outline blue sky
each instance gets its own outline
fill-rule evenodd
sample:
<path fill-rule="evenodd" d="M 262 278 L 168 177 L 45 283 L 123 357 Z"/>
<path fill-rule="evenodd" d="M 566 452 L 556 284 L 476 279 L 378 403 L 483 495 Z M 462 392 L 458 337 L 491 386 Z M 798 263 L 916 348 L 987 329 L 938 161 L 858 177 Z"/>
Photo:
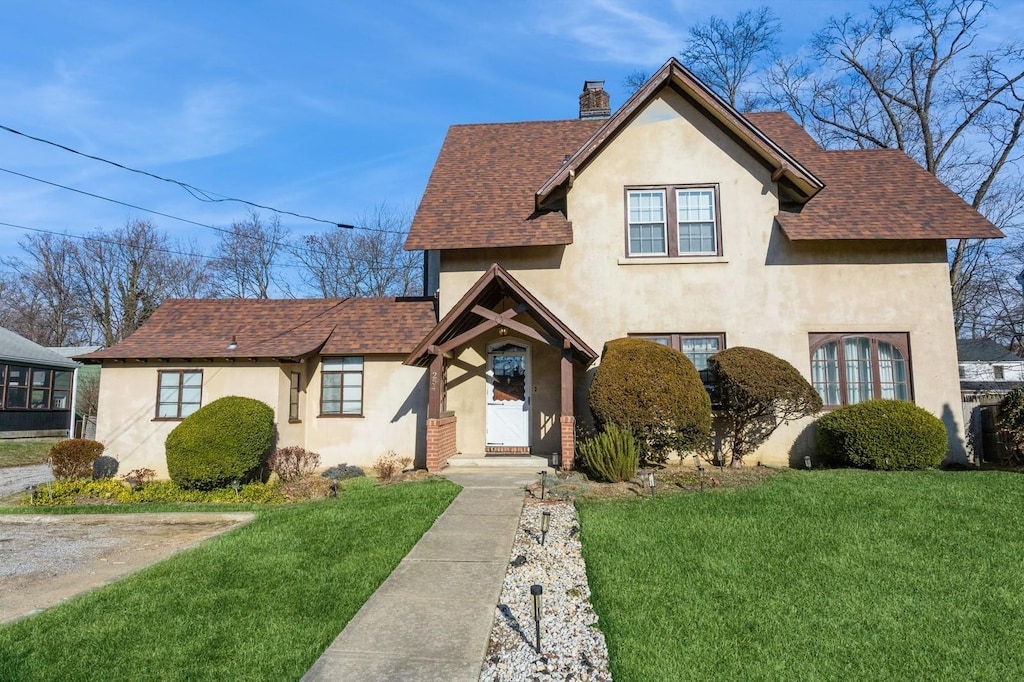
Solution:
<path fill-rule="evenodd" d="M 57 2 L 7 3 L 0 40 L 0 124 L 218 193 L 340 222 L 354 223 L 380 202 L 411 208 L 421 194 L 448 126 L 455 123 L 575 118 L 583 80 L 605 79 L 615 108 L 628 97 L 620 82 L 634 69 L 654 70 L 679 51 L 690 23 L 706 17 L 709 3 L 691 0 L 659 1 L 630 0 L 479 2 L 268 2 Z M 222 228 L 245 214 L 243 205 L 201 203 L 174 186 L 141 177 L 0 131 L 0 167 Z M 175 236 L 191 239 L 204 251 L 213 248 L 217 233 L 0 172 L 0 222 L 77 234 L 122 226 L 128 218 L 148 218 Z M 783 21 L 782 46 L 786 53 L 798 51 L 831 14 L 865 11 L 865 0 L 790 0 L 773 4 Z M 1002 2 L 997 29 L 1019 36 L 1024 24 L 1024 2 Z M 755 0 L 718 0 L 713 13 L 730 20 L 739 11 L 763 4 Z M 281 222 L 296 234 L 319 232 L 328 226 L 284 216 Z M 2 253 L 9 256 L 24 232 L 0 226 Z"/>

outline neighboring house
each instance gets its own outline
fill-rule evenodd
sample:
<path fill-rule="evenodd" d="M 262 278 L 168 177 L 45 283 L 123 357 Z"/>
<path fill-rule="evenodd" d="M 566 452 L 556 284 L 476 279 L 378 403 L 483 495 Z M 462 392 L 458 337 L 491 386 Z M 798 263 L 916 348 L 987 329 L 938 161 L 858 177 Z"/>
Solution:
<path fill-rule="evenodd" d="M 115 458 L 154 457 L 171 426 L 187 411 L 229 392 L 259 397 L 276 408 L 281 443 L 305 445 L 334 460 L 363 464 L 388 449 L 415 456 L 418 465 L 437 470 L 457 453 L 508 455 L 530 452 L 571 467 L 578 427 L 589 423 L 587 392 L 603 343 L 632 334 L 682 350 L 702 371 L 710 354 L 731 346 L 755 346 L 790 361 L 815 385 L 829 409 L 879 396 L 911 400 L 943 419 L 949 434 L 950 458 L 965 459 L 945 239 L 1002 237 L 994 226 L 899 150 L 825 151 L 787 114 L 775 112 L 741 115 L 673 59 L 612 116 L 601 82 L 586 83 L 577 120 L 451 126 L 406 240 L 406 249 L 425 251 L 425 281 L 438 309 L 425 302 L 342 302 L 330 313 L 316 309 L 334 302 L 171 301 L 124 343 L 84 357 L 104 364 L 99 435 Z M 812 419 L 780 428 L 751 461 L 784 464 L 814 448 Z M 297 373 L 298 397 L 288 401 L 292 373 Z M 330 419 L 350 409 L 363 419 Z M 297 404 L 302 426 L 288 423 Z"/>
<path fill-rule="evenodd" d="M 96 413 L 100 375 L 100 366 L 91 364 L 78 367 L 76 376 L 75 411 L 76 437 L 95 438 Z M 68 359 L 93 352 L 98 350 L 103 346 L 94 345 L 90 346 L 70 346 L 48 347 L 48 349 Z"/>
<path fill-rule="evenodd" d="M 12 438 L 68 435 L 72 426 L 75 379 L 77 363 L 4 328 L 0 328 L 0 438 Z"/>
<path fill-rule="evenodd" d="M 1024 360 L 1014 353 L 997 342 L 986 338 L 978 339 L 957 339 L 957 350 L 961 391 L 965 393 L 988 392 L 1005 393 L 1024 384 Z"/>

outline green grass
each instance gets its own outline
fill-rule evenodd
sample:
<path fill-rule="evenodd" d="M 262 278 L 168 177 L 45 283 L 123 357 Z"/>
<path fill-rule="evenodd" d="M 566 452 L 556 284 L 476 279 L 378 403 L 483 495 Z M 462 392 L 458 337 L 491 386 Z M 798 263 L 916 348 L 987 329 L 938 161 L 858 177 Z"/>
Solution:
<path fill-rule="evenodd" d="M 456 495 L 459 487 L 441 480 L 379 487 L 361 478 L 346 485 L 339 499 L 262 509 L 252 523 L 106 587 L 22 621 L 0 628 L 0 680 L 298 680 Z"/>
<path fill-rule="evenodd" d="M 30 439 L 0 439 L 0 468 L 45 463 L 51 448 L 61 438 L 34 438 Z"/>
<path fill-rule="evenodd" d="M 608 642 L 613 676 L 617 681 L 666 679 L 823 680 L 846 679 L 1024 679 L 1024 653 L 1017 634 L 1024 631 L 1024 540 L 1020 522 L 1024 496 L 1024 475 L 1001 472 L 935 472 L 895 473 L 826 471 L 786 473 L 753 488 L 630 501 L 580 501 L 581 539 L 596 610 Z"/>

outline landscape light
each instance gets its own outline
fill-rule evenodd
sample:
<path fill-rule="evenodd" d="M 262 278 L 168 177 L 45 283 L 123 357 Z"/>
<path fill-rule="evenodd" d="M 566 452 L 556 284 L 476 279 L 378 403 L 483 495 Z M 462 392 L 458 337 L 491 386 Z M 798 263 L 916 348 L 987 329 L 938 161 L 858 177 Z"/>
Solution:
<path fill-rule="evenodd" d="M 705 467 L 701 465 L 698 465 L 698 470 L 700 485 L 700 491 L 704 493 L 705 471 Z"/>
<path fill-rule="evenodd" d="M 541 500 L 545 500 L 545 491 L 547 471 L 545 470 L 537 473 L 541 476 Z"/>
<path fill-rule="evenodd" d="M 551 515 L 549 511 L 542 512 L 541 529 L 541 543 L 542 547 L 545 543 L 546 535 L 548 533 L 550 525 L 550 517 Z"/>
<path fill-rule="evenodd" d="M 809 455 L 805 455 L 803 459 L 804 459 L 804 464 L 806 469 L 810 470 L 812 467 L 811 457 Z"/>
<path fill-rule="evenodd" d="M 542 600 L 543 588 L 539 585 L 532 585 L 530 589 L 530 593 L 532 597 L 533 605 L 533 613 L 535 621 L 536 645 L 536 652 L 541 653 L 541 645 L 540 624 L 542 608 Z"/>
<path fill-rule="evenodd" d="M 655 496 L 655 476 L 653 471 L 648 473 L 648 483 L 651 493 L 651 497 Z"/>

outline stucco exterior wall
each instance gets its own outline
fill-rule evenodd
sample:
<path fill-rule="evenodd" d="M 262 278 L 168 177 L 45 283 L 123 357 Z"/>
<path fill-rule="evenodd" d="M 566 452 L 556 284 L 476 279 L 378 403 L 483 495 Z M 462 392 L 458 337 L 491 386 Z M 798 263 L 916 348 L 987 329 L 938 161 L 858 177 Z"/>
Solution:
<path fill-rule="evenodd" d="M 725 333 L 726 346 L 754 346 L 783 357 L 810 378 L 809 334 L 832 332 L 909 332 L 914 401 L 946 422 L 953 459 L 964 459 L 963 430 L 945 247 L 943 240 L 876 242 L 839 241 L 791 243 L 773 223 L 778 209 L 777 189 L 768 170 L 751 159 L 742 147 L 671 90 L 662 92 L 577 176 L 567 198 L 567 216 L 573 223 L 574 243 L 564 247 L 452 251 L 442 253 L 439 310 L 443 316 L 491 263 L 499 262 L 596 350 L 612 338 L 641 333 Z M 626 259 L 625 254 L 625 186 L 666 184 L 717 184 L 724 255 L 701 258 Z M 784 464 L 814 448 L 807 421 L 781 429 L 749 462 Z M 459 432 L 472 428 L 459 411 Z M 577 403 L 587 390 L 583 380 L 577 390 Z"/>
<path fill-rule="evenodd" d="M 103 366 L 96 439 L 106 444 L 105 454 L 118 460 L 120 473 L 143 467 L 154 469 L 162 478 L 167 475 L 164 445 L 167 436 L 180 421 L 155 420 L 158 372 L 162 370 L 199 369 L 203 371 L 202 405 L 227 395 L 238 395 L 262 400 L 273 408 L 278 432 L 278 446 L 299 445 L 319 453 L 324 467 L 344 462 L 368 467 L 377 456 L 394 449 L 398 454 L 422 459 L 426 408 L 426 386 L 424 369 L 401 366 L 402 356 L 364 356 L 363 416 L 349 418 L 319 417 L 320 377 L 317 358 L 297 364 L 261 363 L 108 363 Z M 298 422 L 289 422 L 290 374 L 293 370 L 301 372 Z"/>

